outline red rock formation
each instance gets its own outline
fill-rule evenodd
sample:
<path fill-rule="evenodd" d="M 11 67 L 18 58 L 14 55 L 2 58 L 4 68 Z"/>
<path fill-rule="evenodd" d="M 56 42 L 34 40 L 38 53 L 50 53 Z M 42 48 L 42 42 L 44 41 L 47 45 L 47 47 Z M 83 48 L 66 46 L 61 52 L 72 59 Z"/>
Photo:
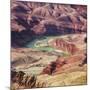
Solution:
<path fill-rule="evenodd" d="M 59 74 L 60 72 L 64 72 L 64 70 L 66 70 L 71 68 L 75 66 L 79 66 L 80 65 L 83 64 L 83 62 L 85 62 L 86 61 L 86 56 L 82 54 L 79 55 L 73 55 L 73 56 L 65 57 L 65 58 L 64 57 L 59 57 L 57 59 L 55 62 L 51 62 L 51 64 L 49 64 L 47 67 L 43 69 L 42 74 L 50 74 L 50 75 L 53 74 L 59 71 Z M 84 64 L 86 64 L 84 63 Z"/>
<path fill-rule="evenodd" d="M 43 71 L 43 74 L 47 73 L 45 74 L 50 74 L 50 75 L 55 71 L 56 67 L 56 62 L 51 62 L 51 64 L 46 67 Z"/>
<path fill-rule="evenodd" d="M 51 46 L 61 50 L 64 51 L 68 52 L 72 54 L 76 53 L 78 50 L 79 49 L 75 46 L 76 45 L 72 43 L 64 40 L 62 39 L 56 39 L 50 42 L 50 44 Z"/>

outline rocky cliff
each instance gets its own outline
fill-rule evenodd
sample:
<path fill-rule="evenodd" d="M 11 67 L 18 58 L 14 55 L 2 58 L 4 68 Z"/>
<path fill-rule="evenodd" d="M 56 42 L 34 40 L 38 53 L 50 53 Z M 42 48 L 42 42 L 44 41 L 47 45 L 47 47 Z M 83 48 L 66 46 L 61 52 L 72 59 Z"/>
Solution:
<path fill-rule="evenodd" d="M 11 3 L 11 32 L 12 42 L 12 46 L 18 47 L 19 46 L 24 46 L 28 41 L 32 41 L 33 38 L 34 40 L 34 36 L 41 35 L 59 35 L 63 34 L 78 33 L 82 33 L 86 32 L 87 28 L 87 15 L 86 10 L 87 12 L 87 7 L 83 5 L 65 5 L 61 4 L 45 3 L 37 3 L 31 2 L 19 1 L 13 0 Z"/>

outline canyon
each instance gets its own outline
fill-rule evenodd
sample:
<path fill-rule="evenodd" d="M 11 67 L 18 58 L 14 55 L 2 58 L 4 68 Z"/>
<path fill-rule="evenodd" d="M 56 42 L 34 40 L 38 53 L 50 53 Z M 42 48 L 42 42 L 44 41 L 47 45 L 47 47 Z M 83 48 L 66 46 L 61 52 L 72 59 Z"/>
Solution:
<path fill-rule="evenodd" d="M 75 5 L 51 3 L 33 2 L 12 0 L 11 3 L 11 90 L 26 89 L 32 88 L 53 87 L 57 86 L 86 85 L 87 83 L 87 6 L 85 5 Z"/>

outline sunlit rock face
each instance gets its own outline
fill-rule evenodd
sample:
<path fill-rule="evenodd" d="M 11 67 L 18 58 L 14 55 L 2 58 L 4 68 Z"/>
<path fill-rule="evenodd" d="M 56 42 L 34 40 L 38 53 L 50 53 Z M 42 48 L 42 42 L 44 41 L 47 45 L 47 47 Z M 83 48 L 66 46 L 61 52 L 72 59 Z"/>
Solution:
<path fill-rule="evenodd" d="M 73 55 L 69 57 L 59 57 L 55 60 L 57 61 L 52 62 L 45 68 L 43 70 L 42 74 L 47 74 L 51 75 L 57 73 L 68 72 L 66 71 L 74 70 L 72 69 L 74 68 L 78 68 L 81 64 L 82 66 L 84 62 L 85 65 L 86 63 L 85 64 L 86 56 L 83 54 L 79 54 L 77 55 Z M 73 68 L 71 67 L 73 66 Z"/>
<path fill-rule="evenodd" d="M 68 53 L 72 54 L 76 53 L 78 49 L 75 44 L 72 43 L 64 40 L 62 39 L 56 39 L 51 42 L 50 43 L 51 46 L 55 48 L 59 49 L 63 51 L 70 52 Z"/>

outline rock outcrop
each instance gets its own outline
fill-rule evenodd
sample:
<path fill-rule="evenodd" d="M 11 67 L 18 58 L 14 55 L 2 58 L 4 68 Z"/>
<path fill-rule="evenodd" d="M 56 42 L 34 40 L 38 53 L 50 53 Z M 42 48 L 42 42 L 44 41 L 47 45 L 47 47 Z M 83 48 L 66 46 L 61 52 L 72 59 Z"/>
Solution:
<path fill-rule="evenodd" d="M 74 44 L 71 42 L 66 41 L 62 39 L 54 39 L 56 40 L 52 40 L 50 43 L 49 41 L 50 45 L 50 46 L 55 47 L 53 48 L 59 49 L 63 51 L 67 52 L 71 54 L 75 54 L 78 50 L 78 49 L 75 44 Z"/>
<path fill-rule="evenodd" d="M 78 55 L 74 55 L 67 57 L 58 57 L 56 61 L 52 62 L 45 68 L 43 70 L 42 74 L 47 74 L 51 75 L 58 72 L 58 73 L 67 72 L 69 70 L 70 71 L 71 70 L 72 72 L 72 68 L 76 67 L 74 68 L 78 67 L 77 68 L 81 66 L 82 65 L 86 64 L 86 55 L 80 54 Z"/>

